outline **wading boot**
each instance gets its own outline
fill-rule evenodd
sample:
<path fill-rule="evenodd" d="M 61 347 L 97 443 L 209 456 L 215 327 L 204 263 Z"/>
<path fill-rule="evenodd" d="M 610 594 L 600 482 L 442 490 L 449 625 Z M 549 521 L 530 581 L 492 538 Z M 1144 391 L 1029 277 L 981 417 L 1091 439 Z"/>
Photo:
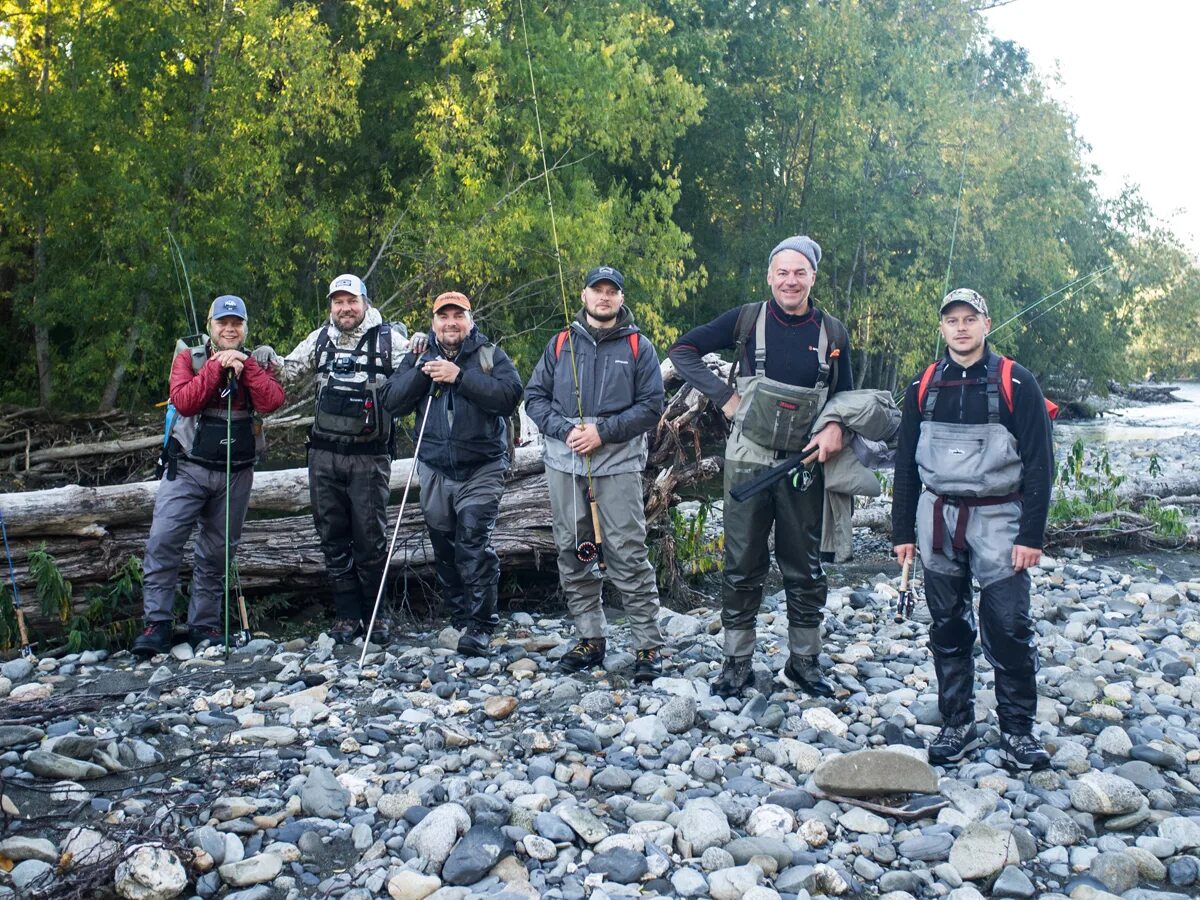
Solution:
<path fill-rule="evenodd" d="M 457 652 L 463 656 L 474 657 L 483 657 L 489 655 L 489 651 L 491 636 L 489 632 L 476 626 L 471 626 L 460 636 L 457 646 Z"/>
<path fill-rule="evenodd" d="M 834 687 L 823 675 L 816 656 L 791 654 L 781 674 L 780 680 L 794 688 L 811 696 L 830 698 L 834 696 Z"/>
<path fill-rule="evenodd" d="M 1037 739 L 1031 734 L 1012 735 L 1002 732 L 999 747 L 1001 759 L 1007 769 L 1021 771 L 1034 771 L 1046 769 L 1050 766 L 1050 756 Z"/>
<path fill-rule="evenodd" d="M 206 642 L 213 646 L 225 646 L 225 634 L 223 629 L 217 626 L 189 626 L 188 642 L 194 649 Z"/>
<path fill-rule="evenodd" d="M 142 658 L 149 658 L 160 653 L 168 653 L 173 645 L 173 633 L 174 625 L 173 621 L 167 621 L 148 622 L 142 633 L 135 640 L 131 648 L 133 654 Z"/>
<path fill-rule="evenodd" d="M 662 674 L 662 666 L 658 647 L 641 649 L 636 652 L 633 679 L 636 683 L 649 683 Z"/>
<path fill-rule="evenodd" d="M 739 696 L 745 688 L 752 680 L 752 656 L 742 656 L 738 657 L 726 656 L 723 660 L 722 668 L 719 674 L 712 684 L 712 692 L 718 696 L 725 698 Z"/>
<path fill-rule="evenodd" d="M 572 674 L 584 670 L 603 666 L 606 649 L 606 640 L 602 638 L 582 638 L 576 644 L 559 662 L 559 671 L 566 674 Z"/>
<path fill-rule="evenodd" d="M 956 726 L 943 726 L 939 733 L 928 746 L 928 762 L 933 765 L 942 765 L 959 762 L 981 745 L 976 726 L 973 722 Z"/>
<path fill-rule="evenodd" d="M 350 644 L 364 633 L 363 625 L 360 619 L 353 619 L 347 618 L 335 620 L 328 632 L 329 636 L 339 645 Z"/>

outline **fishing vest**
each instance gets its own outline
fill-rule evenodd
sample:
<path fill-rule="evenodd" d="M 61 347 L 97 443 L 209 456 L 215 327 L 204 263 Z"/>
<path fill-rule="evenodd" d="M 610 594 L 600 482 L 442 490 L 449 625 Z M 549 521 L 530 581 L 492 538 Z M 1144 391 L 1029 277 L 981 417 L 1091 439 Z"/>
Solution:
<path fill-rule="evenodd" d="M 947 381 L 945 375 L 950 360 L 943 359 L 928 380 L 919 405 L 922 417 L 915 457 L 921 480 L 928 491 L 936 497 L 933 507 L 933 546 L 945 551 L 943 532 L 945 504 L 958 506 L 958 519 L 952 546 L 956 550 L 965 550 L 965 531 L 971 508 L 983 506 L 995 506 L 1019 501 L 1023 470 L 1016 437 L 999 420 L 1002 387 L 1001 358 L 991 355 L 985 376 Z M 973 424 L 933 421 L 939 391 L 944 388 L 972 386 L 986 383 L 988 423 Z M 1011 406 L 1011 387 L 1005 402 Z"/>
<path fill-rule="evenodd" d="M 328 336 L 328 327 L 321 330 L 314 349 L 317 386 L 314 420 L 308 439 L 309 446 L 348 454 L 377 454 L 389 452 L 393 436 L 392 422 L 380 403 L 379 392 L 392 370 L 391 350 L 392 342 L 391 326 L 386 322 L 367 330 L 353 349 L 339 349 Z"/>
<path fill-rule="evenodd" d="M 224 471 L 228 465 L 231 472 L 253 467 L 265 453 L 266 441 L 261 422 L 255 414 L 248 391 L 245 409 L 231 409 L 217 405 L 226 399 L 226 393 L 196 416 L 181 416 L 173 404 L 168 402 L 163 450 L 157 468 L 158 475 L 172 481 L 175 476 L 178 459 L 183 458 L 206 469 Z M 193 374 L 197 375 L 210 356 L 211 345 L 207 340 L 203 346 L 189 348 L 182 340 L 176 344 L 176 353 L 190 351 Z"/>
<path fill-rule="evenodd" d="M 780 382 L 765 376 L 767 355 L 766 324 L 768 311 L 765 303 L 747 305 L 739 316 L 737 352 L 731 372 L 731 384 L 741 363 L 742 350 L 750 329 L 746 321 L 755 306 L 759 307 L 754 320 L 755 349 L 750 374 L 736 375 L 736 388 L 741 400 L 734 417 L 726 454 L 730 458 L 739 458 L 741 454 L 730 451 L 742 450 L 741 441 L 746 440 L 777 455 L 795 454 L 809 443 L 813 423 L 828 399 L 831 373 L 836 362 L 830 359 L 831 345 L 827 316 L 822 318 L 817 348 L 813 348 L 818 360 L 818 376 L 812 388 Z"/>

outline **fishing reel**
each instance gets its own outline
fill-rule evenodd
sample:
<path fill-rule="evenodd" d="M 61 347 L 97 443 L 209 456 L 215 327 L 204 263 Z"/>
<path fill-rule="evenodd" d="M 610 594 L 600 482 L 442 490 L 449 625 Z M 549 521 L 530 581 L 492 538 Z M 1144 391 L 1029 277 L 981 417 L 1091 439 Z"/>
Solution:
<path fill-rule="evenodd" d="M 592 541 L 585 540 L 578 543 L 575 552 L 576 558 L 582 563 L 588 564 L 594 562 L 599 558 L 600 552 L 599 547 Z"/>
<path fill-rule="evenodd" d="M 903 591 L 898 598 L 894 619 L 895 624 L 903 623 L 906 619 L 911 617 L 914 610 L 915 602 L 913 595 L 911 591 Z"/>

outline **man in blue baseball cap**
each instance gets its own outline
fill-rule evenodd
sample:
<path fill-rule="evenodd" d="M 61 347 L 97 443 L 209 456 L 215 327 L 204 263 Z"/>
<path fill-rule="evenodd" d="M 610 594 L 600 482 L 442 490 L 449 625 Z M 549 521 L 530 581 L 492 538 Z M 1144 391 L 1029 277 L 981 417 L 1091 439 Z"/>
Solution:
<path fill-rule="evenodd" d="M 192 644 L 224 642 L 220 608 L 225 576 L 225 547 L 227 539 L 232 553 L 236 547 L 247 510 L 253 479 L 253 468 L 264 448 L 254 416 L 275 411 L 285 401 L 282 386 L 268 367 L 261 366 L 244 349 L 248 320 L 245 302 L 235 295 L 218 296 L 210 306 L 209 339 L 202 349 L 179 348 L 173 361 L 170 380 L 171 424 L 163 462 L 164 477 L 157 493 L 154 514 L 144 557 L 144 628 L 133 644 L 132 653 L 146 658 L 170 650 L 173 643 L 175 593 L 186 540 L 199 524 L 188 614 L 189 639 Z M 229 532 L 226 536 L 226 497 L 228 492 Z"/>

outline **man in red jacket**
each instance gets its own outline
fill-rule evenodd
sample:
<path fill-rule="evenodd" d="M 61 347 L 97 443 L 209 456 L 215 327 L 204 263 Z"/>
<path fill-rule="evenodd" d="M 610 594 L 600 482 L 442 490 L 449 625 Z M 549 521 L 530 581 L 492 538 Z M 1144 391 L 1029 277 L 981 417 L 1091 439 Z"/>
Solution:
<path fill-rule="evenodd" d="M 253 482 L 253 467 L 261 454 L 261 438 L 253 416 L 272 412 L 284 403 L 284 392 L 277 378 L 243 350 L 248 322 L 245 304 L 240 298 L 226 294 L 213 301 L 209 323 L 209 339 L 202 351 L 180 350 L 173 360 L 169 396 L 175 414 L 170 426 L 166 472 L 158 490 L 153 519 L 144 557 L 144 631 L 133 643 L 132 652 L 145 658 L 169 650 L 173 646 L 175 593 L 184 546 L 194 527 L 199 523 L 188 614 L 189 640 L 192 644 L 224 642 L 220 610 L 225 576 L 226 494 L 228 490 L 229 546 L 232 555 L 239 539 Z"/>

